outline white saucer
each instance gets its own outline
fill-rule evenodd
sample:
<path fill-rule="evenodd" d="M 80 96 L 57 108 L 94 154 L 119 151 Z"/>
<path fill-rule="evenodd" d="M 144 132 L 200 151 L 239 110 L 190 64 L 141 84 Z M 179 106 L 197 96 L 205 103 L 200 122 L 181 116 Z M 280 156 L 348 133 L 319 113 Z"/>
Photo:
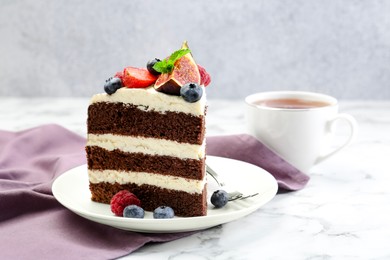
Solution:
<path fill-rule="evenodd" d="M 80 216 L 96 222 L 122 229 L 132 231 L 151 233 L 169 233 L 191 231 L 204 229 L 235 220 L 245 216 L 256 210 L 271 200 L 275 195 L 277 191 L 277 183 L 273 176 L 266 171 L 256 166 L 240 161 L 218 157 L 207 156 L 207 164 L 217 172 L 224 180 L 227 185 L 222 188 L 228 191 L 238 190 L 246 194 L 260 193 L 258 195 L 247 199 L 231 201 L 224 207 L 216 210 L 208 198 L 208 207 L 207 216 L 197 217 L 176 217 L 172 219 L 153 219 L 152 212 L 146 212 L 144 219 L 135 219 L 119 217 L 115 216 L 111 211 L 109 205 L 93 202 L 90 198 L 89 184 L 87 170 L 87 166 L 83 165 L 72 169 L 59 176 L 54 182 L 52 186 L 53 196 L 63 205 Z M 208 177 L 208 197 L 219 187 L 211 177 Z"/>

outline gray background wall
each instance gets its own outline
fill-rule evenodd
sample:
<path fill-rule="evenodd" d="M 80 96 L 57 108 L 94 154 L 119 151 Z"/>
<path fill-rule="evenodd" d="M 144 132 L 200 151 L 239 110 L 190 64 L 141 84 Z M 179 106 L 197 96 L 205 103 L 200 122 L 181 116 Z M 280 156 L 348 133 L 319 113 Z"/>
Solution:
<path fill-rule="evenodd" d="M 284 89 L 317 91 L 327 93 L 343 99 L 390 99 L 390 1 L 276 0 L 272 1 L 260 0 L 237 1 L 219 0 L 178 1 L 124 0 L 111 1 L 93 0 L 80 1 L 24 0 L 0 0 L 0 96 L 89 96 L 97 92 L 102 92 L 105 79 L 127 66 L 144 66 L 149 59 L 156 57 L 164 57 L 180 47 L 182 40 L 188 40 L 196 61 L 207 69 L 212 76 L 212 84 L 207 91 L 210 98 L 241 98 L 252 92 Z"/>

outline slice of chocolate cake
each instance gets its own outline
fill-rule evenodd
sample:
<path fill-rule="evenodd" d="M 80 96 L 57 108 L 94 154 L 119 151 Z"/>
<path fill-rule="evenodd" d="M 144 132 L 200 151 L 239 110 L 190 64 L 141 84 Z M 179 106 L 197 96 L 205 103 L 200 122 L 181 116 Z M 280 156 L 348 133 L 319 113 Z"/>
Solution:
<path fill-rule="evenodd" d="M 176 89 L 170 93 L 174 71 L 170 73 L 166 84 L 156 77 L 157 84 L 144 88 L 127 84 L 137 84 L 137 77 L 131 67 L 125 69 L 123 74 L 118 76 L 124 85 L 106 93 L 93 95 L 88 111 L 88 139 L 86 148 L 88 163 L 88 170 L 92 200 L 97 202 L 110 203 L 111 198 L 118 192 L 125 189 L 135 194 L 140 199 L 143 210 L 152 211 L 160 206 L 168 206 L 172 208 L 177 216 L 202 216 L 207 214 L 205 163 L 205 121 L 206 99 L 204 84 L 197 68 L 196 83 L 181 82 L 175 78 Z M 177 87 L 181 88 L 181 96 L 177 95 Z M 180 59 L 174 63 L 175 67 L 179 67 Z M 136 77 L 135 81 L 125 77 Z M 167 75 L 161 74 L 167 79 Z"/>

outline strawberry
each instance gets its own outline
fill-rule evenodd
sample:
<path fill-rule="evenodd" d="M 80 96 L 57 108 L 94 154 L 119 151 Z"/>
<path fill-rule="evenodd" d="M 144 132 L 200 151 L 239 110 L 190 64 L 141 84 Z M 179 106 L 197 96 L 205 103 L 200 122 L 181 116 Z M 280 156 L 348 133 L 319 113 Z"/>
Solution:
<path fill-rule="evenodd" d="M 145 68 L 126 67 L 123 72 L 122 81 L 124 86 L 128 88 L 145 88 L 153 84 L 157 79 L 157 77 L 153 75 Z"/>
<path fill-rule="evenodd" d="M 121 190 L 113 196 L 110 203 L 111 211 L 117 216 L 123 216 L 123 212 L 124 208 L 130 205 L 134 205 L 141 206 L 141 203 L 139 199 L 132 193 L 127 190 Z"/>
<path fill-rule="evenodd" d="M 211 81 L 211 78 L 209 74 L 206 70 L 206 69 L 201 66 L 198 63 L 198 69 L 201 77 L 201 81 L 200 84 L 205 86 L 205 87 L 209 85 Z"/>

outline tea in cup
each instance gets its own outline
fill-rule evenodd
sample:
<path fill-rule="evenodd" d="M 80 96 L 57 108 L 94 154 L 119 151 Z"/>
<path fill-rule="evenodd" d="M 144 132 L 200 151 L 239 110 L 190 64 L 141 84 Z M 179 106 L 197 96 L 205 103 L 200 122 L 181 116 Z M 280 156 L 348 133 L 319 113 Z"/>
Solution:
<path fill-rule="evenodd" d="M 355 119 L 350 115 L 338 112 L 338 101 L 333 97 L 323 94 L 311 92 L 291 91 L 274 91 L 272 92 L 263 92 L 250 95 L 245 98 L 247 106 L 246 114 L 247 126 L 249 133 L 255 137 L 280 156 L 285 160 L 303 172 L 308 173 L 313 166 L 332 156 L 352 142 L 356 135 L 357 131 L 357 124 Z M 326 152 L 333 143 L 331 139 L 335 134 L 333 130 L 336 122 L 341 120 L 345 121 L 350 127 L 350 132 L 345 142 L 330 152 Z"/>

